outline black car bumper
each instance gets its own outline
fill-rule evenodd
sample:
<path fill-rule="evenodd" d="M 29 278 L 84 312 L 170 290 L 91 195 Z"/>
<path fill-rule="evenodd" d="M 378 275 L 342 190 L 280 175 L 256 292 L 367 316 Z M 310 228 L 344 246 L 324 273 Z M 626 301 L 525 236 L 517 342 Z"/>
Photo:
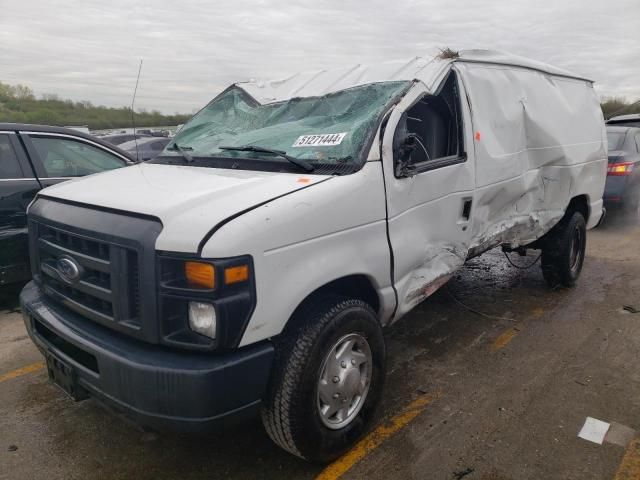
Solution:
<path fill-rule="evenodd" d="M 31 281 L 22 292 L 20 298 L 25 323 L 31 339 L 45 355 L 60 360 L 72 370 L 78 390 L 124 413 L 139 423 L 155 428 L 177 430 L 203 430 L 232 417 L 253 412 L 259 404 L 266 388 L 275 352 L 271 343 L 264 343 L 223 354 L 207 354 L 173 350 L 132 339 L 87 320 L 57 305 L 44 296 L 36 284 Z"/>
<path fill-rule="evenodd" d="M 607 176 L 603 198 L 605 202 L 609 204 L 622 203 L 629 193 L 630 177 L 624 176 Z"/>

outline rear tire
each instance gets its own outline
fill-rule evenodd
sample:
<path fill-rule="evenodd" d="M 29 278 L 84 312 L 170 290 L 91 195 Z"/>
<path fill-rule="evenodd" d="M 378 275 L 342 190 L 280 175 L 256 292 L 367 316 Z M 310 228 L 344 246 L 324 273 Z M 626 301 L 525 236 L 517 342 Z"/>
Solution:
<path fill-rule="evenodd" d="M 276 344 L 276 364 L 261 414 L 266 431 L 274 442 L 294 455 L 310 461 L 329 462 L 346 452 L 370 427 L 381 398 L 385 373 L 385 347 L 381 327 L 372 308 L 362 300 L 333 296 L 329 296 L 303 306 L 291 321 L 293 326 Z M 353 339 L 353 346 L 348 346 Z"/>
<path fill-rule="evenodd" d="M 565 287 L 569 288 L 574 286 L 581 272 L 584 260 L 586 248 L 586 221 L 580 212 L 575 211 L 567 214 L 546 236 L 542 249 L 541 264 L 543 276 L 551 288 Z"/>

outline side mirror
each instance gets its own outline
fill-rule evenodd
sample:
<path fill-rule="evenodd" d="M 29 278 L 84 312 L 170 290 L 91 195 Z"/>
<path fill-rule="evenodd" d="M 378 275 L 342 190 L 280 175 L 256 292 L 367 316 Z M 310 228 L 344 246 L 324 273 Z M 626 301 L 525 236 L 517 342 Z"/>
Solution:
<path fill-rule="evenodd" d="M 415 173 L 415 167 L 409 163 L 411 158 L 411 154 L 415 150 L 417 143 L 416 135 L 411 133 L 406 135 L 401 141 L 397 153 L 397 158 L 395 172 L 396 177 L 412 177 Z"/>

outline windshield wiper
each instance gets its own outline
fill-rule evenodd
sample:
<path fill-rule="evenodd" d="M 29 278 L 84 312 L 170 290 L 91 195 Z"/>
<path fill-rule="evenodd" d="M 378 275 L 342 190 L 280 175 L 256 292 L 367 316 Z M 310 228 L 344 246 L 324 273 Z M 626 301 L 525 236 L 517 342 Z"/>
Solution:
<path fill-rule="evenodd" d="M 285 159 L 308 172 L 311 172 L 316 168 L 307 161 L 290 156 L 284 151 L 257 146 L 247 145 L 245 146 L 219 146 L 219 150 L 246 151 L 273 154 Z"/>
<path fill-rule="evenodd" d="M 185 160 L 185 161 L 190 163 L 193 162 L 193 157 L 186 151 L 189 150 L 193 150 L 193 148 L 191 147 L 183 147 L 179 145 L 175 142 L 171 147 L 167 148 L 167 150 L 176 151 L 178 151 L 182 156 Z"/>

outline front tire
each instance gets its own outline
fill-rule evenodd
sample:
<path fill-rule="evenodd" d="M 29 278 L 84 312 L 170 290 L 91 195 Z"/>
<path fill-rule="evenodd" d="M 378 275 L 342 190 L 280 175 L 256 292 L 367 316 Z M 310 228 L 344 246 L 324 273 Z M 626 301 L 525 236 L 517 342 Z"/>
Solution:
<path fill-rule="evenodd" d="M 381 398 L 385 372 L 385 347 L 381 327 L 372 308 L 361 300 L 331 296 L 306 304 L 292 319 L 292 327 L 276 345 L 276 363 L 269 390 L 262 409 L 262 420 L 268 434 L 276 444 L 293 454 L 307 460 L 328 463 L 346 452 L 370 427 Z"/>
<path fill-rule="evenodd" d="M 542 248 L 541 265 L 543 276 L 551 288 L 565 287 L 569 288 L 574 286 L 581 272 L 586 252 L 586 221 L 580 212 L 575 211 L 564 218 L 548 233 Z"/>

